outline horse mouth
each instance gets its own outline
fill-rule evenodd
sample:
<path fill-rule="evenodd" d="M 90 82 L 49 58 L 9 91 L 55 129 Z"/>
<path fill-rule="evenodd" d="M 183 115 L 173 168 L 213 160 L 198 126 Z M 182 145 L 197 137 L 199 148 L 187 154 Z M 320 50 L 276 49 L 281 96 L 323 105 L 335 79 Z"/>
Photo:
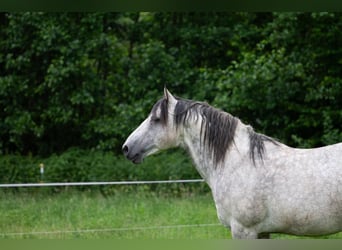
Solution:
<path fill-rule="evenodd" d="M 153 145 L 150 146 L 145 149 L 138 151 L 134 150 L 130 150 L 128 146 L 126 145 L 124 145 L 122 150 L 127 159 L 131 161 L 131 162 L 135 164 L 139 164 L 143 162 L 143 159 L 147 156 L 152 154 L 158 151 L 158 148 Z"/>
<path fill-rule="evenodd" d="M 135 155 L 134 156 L 134 157 L 130 159 L 134 164 L 139 164 L 143 162 L 144 158 L 152 154 L 153 154 L 159 150 L 157 149 L 154 145 L 150 147 L 145 150 L 142 151 L 142 152 Z"/>
<path fill-rule="evenodd" d="M 143 158 L 141 154 L 137 154 L 132 158 L 131 159 L 132 163 L 137 164 L 139 164 L 143 162 Z"/>

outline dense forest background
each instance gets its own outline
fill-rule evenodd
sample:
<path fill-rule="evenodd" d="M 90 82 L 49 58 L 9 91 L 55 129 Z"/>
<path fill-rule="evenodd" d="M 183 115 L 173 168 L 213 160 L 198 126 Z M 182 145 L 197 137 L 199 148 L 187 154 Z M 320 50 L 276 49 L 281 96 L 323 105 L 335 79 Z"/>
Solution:
<path fill-rule="evenodd" d="M 17 155 L 47 157 L 65 152 L 71 148 L 109 152 L 120 155 L 122 143 L 132 130 L 146 117 L 154 102 L 162 96 L 163 87 L 167 86 L 171 92 L 178 96 L 207 102 L 240 118 L 243 122 L 251 124 L 257 130 L 292 146 L 315 147 L 342 141 L 342 13 L 210 13 L 148 13 L 144 12 L 124 13 L 22 13 L 0 13 L 0 155 Z"/>

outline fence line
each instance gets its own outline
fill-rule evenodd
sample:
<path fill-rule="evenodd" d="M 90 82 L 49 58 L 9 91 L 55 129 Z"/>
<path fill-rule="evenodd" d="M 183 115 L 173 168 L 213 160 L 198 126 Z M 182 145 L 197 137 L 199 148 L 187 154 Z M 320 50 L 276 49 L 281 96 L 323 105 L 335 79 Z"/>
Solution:
<path fill-rule="evenodd" d="M 179 183 L 189 183 L 204 182 L 204 180 L 202 179 L 191 179 L 189 180 L 167 180 L 145 181 L 123 181 L 101 182 L 71 182 L 49 183 L 26 183 L 4 184 L 0 184 L 0 188 L 4 188 L 23 187 L 41 187 L 62 186 L 84 186 L 105 185 L 130 185 L 151 184 L 158 184 Z"/>
<path fill-rule="evenodd" d="M 97 229 L 91 229 L 69 230 L 61 231 L 63 230 L 52 231 L 22 232 L 0 233 L 0 237 L 20 236 L 29 235 L 36 235 L 59 234 L 82 233 L 110 232 L 119 231 L 128 231 L 151 230 L 156 230 L 169 229 L 182 228 L 205 227 L 213 227 L 222 226 L 221 224 L 215 223 L 209 223 L 205 224 L 193 224 L 171 225 L 158 226 L 136 227 L 111 228 Z M 195 183 L 204 182 L 204 179 L 190 179 L 186 180 L 166 180 L 144 181 L 123 181 L 101 182 L 71 182 L 49 183 L 20 183 L 0 184 L 0 188 L 28 187 L 41 187 L 64 186 L 83 186 L 106 185 L 129 185 L 152 184 L 160 184 L 183 183 Z"/>
<path fill-rule="evenodd" d="M 55 234 L 59 234 L 80 233 L 87 233 L 104 232 L 125 231 L 130 231 L 149 230 L 153 230 L 182 228 L 203 227 L 213 227 L 222 226 L 222 224 L 216 223 L 209 223 L 205 224 L 193 224 L 171 225 L 158 226 L 138 227 L 115 228 L 93 229 L 82 229 L 78 230 L 54 231 L 29 232 L 7 233 L 0 233 L 0 236 L 4 237 L 9 236 L 14 236 L 33 235 L 38 235 Z"/>

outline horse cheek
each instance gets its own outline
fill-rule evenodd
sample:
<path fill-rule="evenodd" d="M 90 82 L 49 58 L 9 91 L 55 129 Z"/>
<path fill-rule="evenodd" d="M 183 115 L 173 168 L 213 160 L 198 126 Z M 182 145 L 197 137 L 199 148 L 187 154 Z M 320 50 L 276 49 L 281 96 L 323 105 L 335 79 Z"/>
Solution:
<path fill-rule="evenodd" d="M 162 134 L 159 139 L 157 143 L 160 149 L 166 149 L 174 147 L 178 146 L 177 145 L 177 137 L 174 131 L 166 130 L 164 130 L 160 133 Z"/>

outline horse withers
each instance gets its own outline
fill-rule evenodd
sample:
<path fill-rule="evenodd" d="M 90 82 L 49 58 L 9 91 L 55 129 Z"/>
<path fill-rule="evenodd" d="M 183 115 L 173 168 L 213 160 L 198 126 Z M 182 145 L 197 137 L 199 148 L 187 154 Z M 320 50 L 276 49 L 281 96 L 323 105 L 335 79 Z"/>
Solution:
<path fill-rule="evenodd" d="M 171 147 L 184 147 L 192 158 L 196 168 L 211 189 L 217 211 L 218 217 L 222 224 L 230 229 L 233 238 L 251 239 L 256 238 L 269 238 L 270 233 L 282 233 L 311 236 L 330 234 L 342 231 L 342 143 L 314 149 L 299 149 L 289 147 L 267 136 L 255 132 L 251 126 L 243 124 L 239 119 L 227 113 L 210 106 L 206 103 L 188 100 L 175 97 L 165 88 L 164 97 L 155 104 L 147 118 L 140 125 L 127 139 L 123 146 L 123 151 L 126 157 L 134 163 L 141 163 L 146 156 Z"/>

